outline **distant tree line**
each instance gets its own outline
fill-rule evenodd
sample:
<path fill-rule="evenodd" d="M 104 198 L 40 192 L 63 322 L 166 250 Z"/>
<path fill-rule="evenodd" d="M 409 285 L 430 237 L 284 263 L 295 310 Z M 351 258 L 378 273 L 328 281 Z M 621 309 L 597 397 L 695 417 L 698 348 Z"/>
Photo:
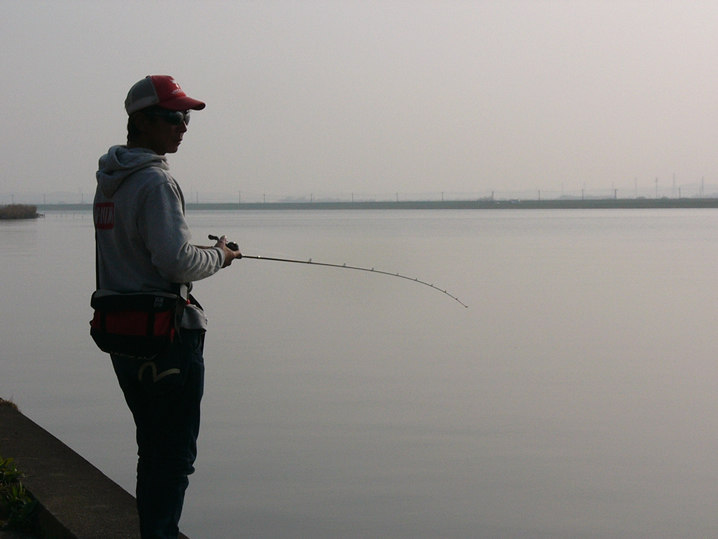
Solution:
<path fill-rule="evenodd" d="M 37 217 L 37 206 L 33 205 L 15 204 L 8 205 L 0 205 L 0 219 L 32 219 Z"/>

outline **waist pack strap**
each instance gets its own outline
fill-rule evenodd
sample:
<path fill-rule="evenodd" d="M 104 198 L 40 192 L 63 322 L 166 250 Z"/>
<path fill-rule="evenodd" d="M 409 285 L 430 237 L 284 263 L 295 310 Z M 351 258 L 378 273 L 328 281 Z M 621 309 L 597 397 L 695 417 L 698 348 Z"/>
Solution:
<path fill-rule="evenodd" d="M 176 307 L 175 318 L 174 323 L 176 331 L 179 333 L 183 316 L 185 306 L 190 303 L 190 293 L 189 295 L 190 287 L 186 284 L 180 284 L 178 292 L 179 300 Z"/>
<path fill-rule="evenodd" d="M 186 302 L 188 302 L 189 297 L 190 287 L 188 284 L 180 284 L 179 287 L 178 291 L 178 295 Z"/>

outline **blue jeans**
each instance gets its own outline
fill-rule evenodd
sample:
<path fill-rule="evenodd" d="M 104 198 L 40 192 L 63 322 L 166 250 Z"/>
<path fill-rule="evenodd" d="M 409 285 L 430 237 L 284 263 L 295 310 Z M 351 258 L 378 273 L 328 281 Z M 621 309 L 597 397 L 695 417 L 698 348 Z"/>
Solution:
<path fill-rule="evenodd" d="M 204 363 L 203 359 L 204 331 L 182 329 L 180 339 L 176 339 L 167 350 L 150 361 L 111 355 L 114 369 L 135 422 L 138 454 L 136 498 L 142 539 L 177 539 L 179 531 L 179 523 L 186 489 L 189 483 L 188 477 L 194 470 L 193 464 L 196 457 L 200 418 L 200 405 L 204 384 Z"/>

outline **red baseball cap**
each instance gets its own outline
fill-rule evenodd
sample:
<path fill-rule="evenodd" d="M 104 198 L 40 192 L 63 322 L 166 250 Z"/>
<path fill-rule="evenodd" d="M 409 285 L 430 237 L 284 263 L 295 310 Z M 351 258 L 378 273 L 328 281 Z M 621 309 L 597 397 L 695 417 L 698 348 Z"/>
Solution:
<path fill-rule="evenodd" d="M 173 111 L 198 110 L 205 108 L 205 103 L 187 96 L 173 77 L 164 75 L 155 75 L 146 77 L 135 84 L 129 91 L 124 105 L 128 115 L 150 106 L 156 105 Z"/>

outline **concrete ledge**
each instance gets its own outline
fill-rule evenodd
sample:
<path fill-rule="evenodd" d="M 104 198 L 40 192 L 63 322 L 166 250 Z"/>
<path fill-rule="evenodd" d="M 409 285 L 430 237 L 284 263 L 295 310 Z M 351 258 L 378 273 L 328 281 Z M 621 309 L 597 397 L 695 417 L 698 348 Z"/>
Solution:
<path fill-rule="evenodd" d="M 57 539 L 139 539 L 139 523 L 136 511 L 135 498 L 62 442 L 11 406 L 0 406 L 0 454 L 6 458 L 14 458 L 20 471 L 26 474 L 22 482 L 40 504 L 38 519 L 41 536 Z"/>

